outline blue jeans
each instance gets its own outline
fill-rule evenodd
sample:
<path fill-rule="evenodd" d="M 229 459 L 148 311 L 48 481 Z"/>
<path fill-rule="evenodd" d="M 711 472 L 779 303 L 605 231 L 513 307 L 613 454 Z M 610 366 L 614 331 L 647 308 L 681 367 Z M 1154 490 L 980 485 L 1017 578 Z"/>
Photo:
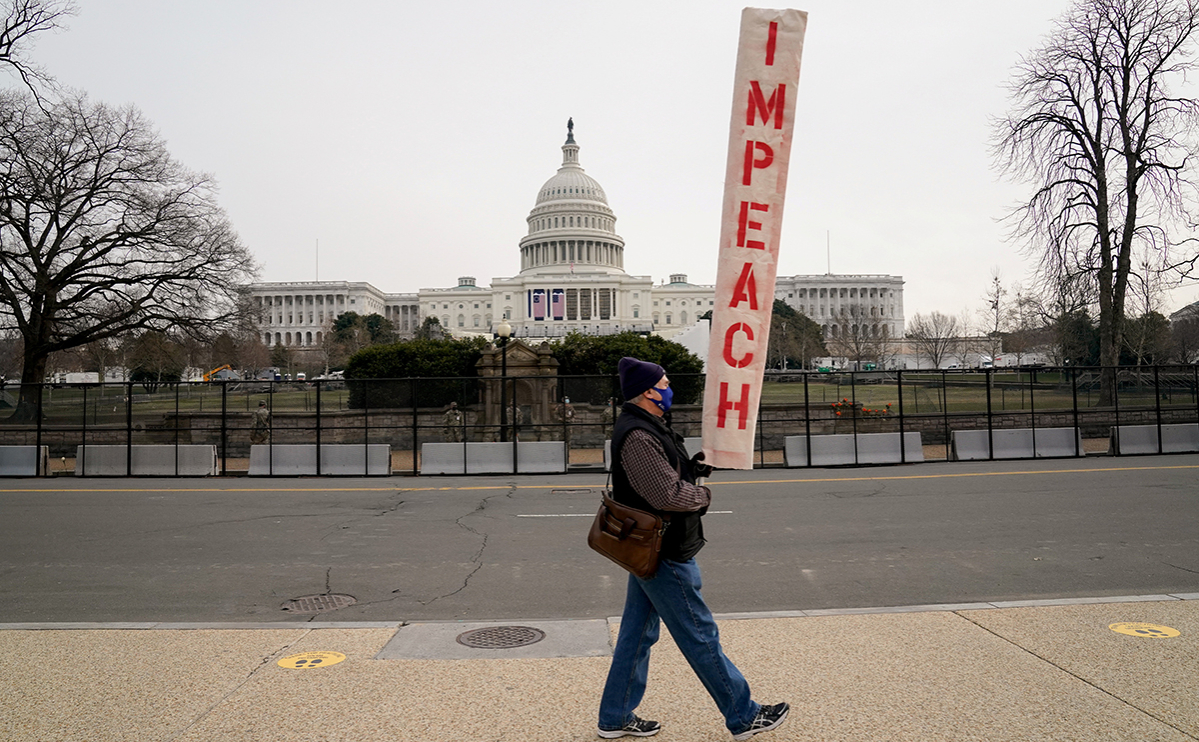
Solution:
<path fill-rule="evenodd" d="M 651 647 L 659 637 L 660 621 L 664 621 L 678 647 L 715 702 L 725 719 L 727 728 L 734 734 L 744 732 L 750 727 L 760 708 L 752 699 L 748 683 L 722 650 L 717 626 L 701 595 L 701 574 L 694 558 L 684 562 L 661 560 L 657 572 L 652 578 L 643 580 L 630 574 L 625 605 L 613 658 L 600 705 L 599 727 L 606 730 L 619 729 L 629 722 L 643 697 L 647 681 Z"/>

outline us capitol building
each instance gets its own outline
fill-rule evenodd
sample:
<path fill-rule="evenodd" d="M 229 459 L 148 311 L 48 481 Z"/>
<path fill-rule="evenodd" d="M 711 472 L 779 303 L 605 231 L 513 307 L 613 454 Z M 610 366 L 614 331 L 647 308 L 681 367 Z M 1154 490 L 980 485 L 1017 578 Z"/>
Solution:
<path fill-rule="evenodd" d="M 599 183 L 584 172 L 570 122 L 561 167 L 538 191 L 535 205 L 527 218 L 528 232 L 519 242 L 520 274 L 507 278 L 493 278 L 490 286 L 479 286 L 474 277 L 460 277 L 454 288 L 430 288 L 411 293 L 388 294 L 365 282 L 264 282 L 249 285 L 251 297 L 260 314 L 259 328 L 265 344 L 299 347 L 319 346 L 332 321 L 347 310 L 363 315 L 377 313 L 389 320 L 400 337 L 411 337 L 425 317 L 436 317 L 444 330 L 456 336 L 489 335 L 502 318 L 512 326 L 514 338 L 557 338 L 574 331 L 594 335 L 633 331 L 671 337 L 697 323 L 699 316 L 714 307 L 714 286 L 689 284 L 685 273 L 671 274 L 669 283 L 654 284 L 651 277 L 625 273 L 625 242 L 616 232 L 616 218 Z M 853 328 L 870 337 L 903 338 L 903 279 L 895 275 L 823 275 L 778 276 L 775 296 L 820 324 L 829 339 L 851 333 Z"/>

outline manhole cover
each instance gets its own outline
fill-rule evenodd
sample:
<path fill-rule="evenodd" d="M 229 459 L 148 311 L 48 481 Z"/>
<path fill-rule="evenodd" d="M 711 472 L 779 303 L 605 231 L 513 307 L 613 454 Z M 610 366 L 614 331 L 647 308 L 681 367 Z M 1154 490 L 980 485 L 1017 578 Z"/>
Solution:
<path fill-rule="evenodd" d="M 341 594 L 323 594 L 319 595 L 304 596 L 286 601 L 282 606 L 282 610 L 294 613 L 318 613 L 342 608 L 357 603 L 353 596 Z"/>
<path fill-rule="evenodd" d="M 545 633 L 539 629 L 521 626 L 500 626 L 471 630 L 457 636 L 457 642 L 468 647 L 486 649 L 499 649 L 514 648 L 533 644 L 545 638 Z"/>

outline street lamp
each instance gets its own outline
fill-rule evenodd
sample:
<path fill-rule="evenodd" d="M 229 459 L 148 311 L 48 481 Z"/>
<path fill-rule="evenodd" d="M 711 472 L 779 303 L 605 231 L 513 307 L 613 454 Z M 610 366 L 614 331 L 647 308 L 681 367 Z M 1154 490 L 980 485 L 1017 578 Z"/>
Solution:
<path fill-rule="evenodd" d="M 506 348 L 513 328 L 504 320 L 495 329 L 501 343 L 501 408 L 500 412 L 501 442 L 507 442 L 507 415 L 506 382 Z"/>

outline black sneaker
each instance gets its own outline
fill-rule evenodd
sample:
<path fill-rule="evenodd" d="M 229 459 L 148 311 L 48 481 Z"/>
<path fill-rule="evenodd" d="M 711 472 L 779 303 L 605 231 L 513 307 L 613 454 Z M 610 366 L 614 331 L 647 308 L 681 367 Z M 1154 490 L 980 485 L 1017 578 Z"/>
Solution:
<path fill-rule="evenodd" d="M 762 706 L 748 730 L 733 736 L 734 740 L 740 741 L 749 739 L 756 734 L 772 730 L 781 725 L 788 715 L 789 705 L 786 702 L 771 706 Z"/>
<path fill-rule="evenodd" d="M 599 737 L 606 739 L 614 739 L 626 736 L 648 737 L 657 734 L 661 729 L 660 723 L 656 721 L 643 720 L 634 715 L 632 720 L 620 729 L 610 730 L 599 728 L 598 733 Z"/>

